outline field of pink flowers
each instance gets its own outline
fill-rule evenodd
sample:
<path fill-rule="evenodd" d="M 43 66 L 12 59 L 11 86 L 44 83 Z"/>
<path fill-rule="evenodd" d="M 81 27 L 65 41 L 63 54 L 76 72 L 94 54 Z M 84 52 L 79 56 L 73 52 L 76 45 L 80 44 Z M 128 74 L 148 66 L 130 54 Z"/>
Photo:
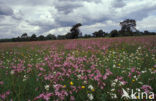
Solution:
<path fill-rule="evenodd" d="M 103 38 L 88 39 L 68 40 L 42 41 L 27 42 L 13 43 L 0 43 L 0 101 L 65 101 L 109 101 L 114 100 L 118 101 L 121 100 L 140 99 L 144 100 L 151 99 L 156 99 L 156 60 L 156 36 L 146 36 L 142 37 Z M 124 92 L 122 91 L 127 91 L 130 97 L 123 97 Z M 132 88 L 136 93 L 131 97 L 131 92 Z M 140 92 L 144 92 L 143 94 Z"/>

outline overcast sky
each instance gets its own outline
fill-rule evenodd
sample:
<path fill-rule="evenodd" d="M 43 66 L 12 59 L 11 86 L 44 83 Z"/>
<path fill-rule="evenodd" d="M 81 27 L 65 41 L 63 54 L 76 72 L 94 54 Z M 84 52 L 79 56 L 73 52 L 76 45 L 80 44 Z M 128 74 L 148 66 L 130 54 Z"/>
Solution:
<path fill-rule="evenodd" d="M 46 35 L 49 33 L 57 35 L 61 35 L 65 34 L 70 31 L 71 26 L 77 23 L 82 23 L 83 26 L 80 28 L 83 34 L 91 34 L 91 33 L 100 29 L 105 30 L 103 31 L 108 32 L 111 30 L 116 29 L 120 29 L 119 22 L 129 18 L 130 19 L 135 19 L 137 22 L 137 29 L 142 31 L 147 30 L 152 31 L 156 31 L 156 0 L 0 0 L 0 39 L 3 38 L 9 38 L 14 37 L 21 36 L 21 34 L 27 32 L 29 36 L 30 35 L 34 33 L 38 35 Z"/>

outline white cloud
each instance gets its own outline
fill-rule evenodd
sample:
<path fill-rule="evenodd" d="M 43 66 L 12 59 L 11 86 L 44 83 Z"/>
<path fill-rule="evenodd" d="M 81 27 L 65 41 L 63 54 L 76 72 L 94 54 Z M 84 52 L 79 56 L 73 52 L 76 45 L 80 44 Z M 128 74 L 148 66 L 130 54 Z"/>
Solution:
<path fill-rule="evenodd" d="M 53 34 L 57 36 L 58 35 L 64 35 L 68 33 L 71 27 L 59 27 L 61 28 L 56 28 L 48 31 L 48 32 L 43 33 L 43 35 Z"/>
<path fill-rule="evenodd" d="M 81 30 L 83 34 L 92 34 L 92 33 L 101 29 L 105 32 L 110 32 L 110 30 L 116 29 L 120 29 L 118 22 L 114 22 L 110 20 L 109 20 L 104 23 L 96 23 L 91 25 L 87 25 L 80 27 L 80 31 Z"/>
<path fill-rule="evenodd" d="M 137 28 L 143 31 L 146 30 L 152 31 L 156 31 L 156 23 L 155 25 L 156 19 L 156 14 L 155 16 L 153 15 L 154 16 L 150 16 L 146 18 L 145 18 L 142 20 L 137 22 L 137 26 L 139 26 Z"/>

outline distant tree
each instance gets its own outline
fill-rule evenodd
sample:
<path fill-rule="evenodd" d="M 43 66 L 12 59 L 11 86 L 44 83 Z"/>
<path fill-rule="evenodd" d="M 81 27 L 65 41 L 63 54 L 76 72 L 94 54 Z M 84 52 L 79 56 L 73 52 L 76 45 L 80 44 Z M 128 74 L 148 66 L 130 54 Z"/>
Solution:
<path fill-rule="evenodd" d="M 145 30 L 143 35 L 156 35 L 156 32 L 150 32 L 147 30 Z"/>
<path fill-rule="evenodd" d="M 105 37 L 109 37 L 109 34 L 105 32 L 104 38 Z"/>
<path fill-rule="evenodd" d="M 66 39 L 66 35 L 59 35 L 58 34 L 57 39 L 62 40 L 62 39 Z"/>
<path fill-rule="evenodd" d="M 25 34 L 22 34 L 20 40 L 18 37 L 18 40 L 23 41 L 29 41 L 30 39 L 27 33 L 23 33 Z"/>
<path fill-rule="evenodd" d="M 14 42 L 18 42 L 22 41 L 22 37 L 21 39 L 19 36 L 16 38 L 12 38 L 13 43 Z"/>
<path fill-rule="evenodd" d="M 149 35 L 151 33 L 147 30 L 145 30 L 144 33 L 144 35 Z"/>
<path fill-rule="evenodd" d="M 79 29 L 80 25 L 81 26 L 83 25 L 80 23 L 78 23 L 72 27 L 70 31 L 71 32 L 66 34 L 66 38 L 70 39 L 74 39 L 82 36 L 82 34 Z"/>
<path fill-rule="evenodd" d="M 151 35 L 156 35 L 156 32 L 151 32 Z"/>
<path fill-rule="evenodd" d="M 72 33 L 68 32 L 70 33 L 68 33 L 65 35 L 67 39 L 72 39 L 73 38 Z"/>
<path fill-rule="evenodd" d="M 91 34 L 93 34 L 93 37 L 104 37 L 105 36 L 105 32 L 102 31 L 104 30 L 101 30 L 97 31 Z"/>
<path fill-rule="evenodd" d="M 44 40 L 46 38 L 42 35 L 41 34 L 38 38 L 38 40 Z"/>
<path fill-rule="evenodd" d="M 28 37 L 27 33 L 25 33 L 21 35 L 21 38 L 28 38 Z"/>
<path fill-rule="evenodd" d="M 111 38 L 112 37 L 116 37 L 119 36 L 118 31 L 116 30 L 112 30 L 110 33 Z"/>
<path fill-rule="evenodd" d="M 139 32 L 138 36 L 139 35 L 144 35 L 144 32 Z M 136 33 L 136 35 L 137 35 L 137 34 Z"/>
<path fill-rule="evenodd" d="M 55 40 L 56 38 L 56 36 L 51 34 L 48 34 L 46 37 L 47 40 Z"/>
<path fill-rule="evenodd" d="M 93 37 L 89 34 L 86 34 L 85 33 L 84 38 L 90 38 Z"/>
<path fill-rule="evenodd" d="M 33 41 L 37 40 L 36 34 L 32 34 L 32 36 L 30 38 L 31 41 Z"/>
<path fill-rule="evenodd" d="M 122 22 L 120 22 L 121 30 L 120 29 L 120 34 L 124 35 L 123 36 L 131 35 L 135 34 L 132 32 L 137 32 L 138 30 L 136 28 L 136 21 L 132 19 L 127 19 Z"/>

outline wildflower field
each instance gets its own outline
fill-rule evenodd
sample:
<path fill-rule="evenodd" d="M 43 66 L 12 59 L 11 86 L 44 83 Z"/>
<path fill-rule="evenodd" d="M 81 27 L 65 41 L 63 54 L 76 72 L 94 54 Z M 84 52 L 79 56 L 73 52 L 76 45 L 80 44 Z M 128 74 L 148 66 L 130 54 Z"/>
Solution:
<path fill-rule="evenodd" d="M 156 94 L 156 36 L 144 36 L 142 37 L 137 37 L 103 38 L 88 39 L 66 40 L 44 41 L 25 42 L 15 43 L 0 43 L 0 101 L 92 101 L 109 101 L 113 100 L 120 101 L 128 99 L 126 98 L 122 98 L 123 93 L 123 89 L 128 92 L 132 89 L 138 93 L 133 96 L 134 99 L 155 99 L 156 95 L 149 94 L 150 92 L 154 92 Z M 146 95 L 142 97 L 140 92 L 146 92 L 149 96 Z"/>

